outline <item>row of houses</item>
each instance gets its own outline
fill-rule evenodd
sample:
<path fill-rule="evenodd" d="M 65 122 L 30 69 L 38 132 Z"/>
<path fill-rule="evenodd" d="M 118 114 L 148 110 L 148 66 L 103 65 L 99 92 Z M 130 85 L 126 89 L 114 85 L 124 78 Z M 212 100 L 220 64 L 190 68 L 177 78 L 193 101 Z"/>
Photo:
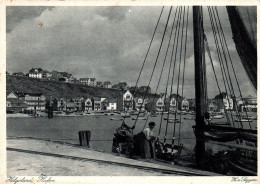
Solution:
<path fill-rule="evenodd" d="M 70 83 L 74 83 L 86 85 L 90 86 L 94 86 L 107 88 L 111 88 L 111 82 L 109 81 L 103 81 L 105 82 L 100 81 L 96 81 L 96 79 L 94 78 L 81 78 L 78 80 L 71 74 L 67 72 L 63 72 L 53 71 L 50 72 L 41 68 L 31 68 L 27 74 L 25 74 L 21 72 L 16 72 L 12 74 L 15 76 L 22 76 L 22 77 L 26 76 L 32 78 L 42 79 L 60 81 Z M 5 74 L 10 75 L 8 72 Z"/>
<path fill-rule="evenodd" d="M 7 111 L 19 112 L 23 112 L 27 110 L 37 110 L 44 111 L 47 107 L 48 101 L 52 100 L 52 106 L 53 110 L 62 111 L 87 111 L 85 112 L 94 111 L 98 111 L 102 110 L 113 111 L 117 110 L 121 111 L 138 110 L 145 110 L 153 112 L 171 111 L 182 110 L 195 110 L 195 99 L 187 99 L 178 95 L 173 94 L 169 97 L 163 96 L 158 96 L 148 97 L 144 99 L 142 96 L 134 96 L 130 91 L 126 91 L 126 92 L 116 98 L 108 98 L 102 97 L 88 96 L 76 98 L 54 98 L 49 96 L 47 97 L 40 93 L 27 93 L 11 92 L 7 95 L 6 102 Z M 212 100 L 209 101 L 208 106 L 209 111 L 218 111 L 220 112 L 226 110 L 236 110 L 242 111 L 246 109 L 249 111 L 257 111 L 257 103 L 256 98 L 251 96 L 244 98 L 242 102 L 240 101 L 236 101 L 227 95 L 223 94 L 217 96 Z"/>

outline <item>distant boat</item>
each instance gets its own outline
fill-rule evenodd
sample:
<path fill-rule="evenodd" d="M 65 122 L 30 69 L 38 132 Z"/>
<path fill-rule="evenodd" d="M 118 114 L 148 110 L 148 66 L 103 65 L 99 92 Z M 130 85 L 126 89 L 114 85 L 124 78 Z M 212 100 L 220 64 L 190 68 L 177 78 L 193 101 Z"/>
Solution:
<path fill-rule="evenodd" d="M 140 117 L 136 118 L 132 118 L 132 120 L 146 120 L 148 118 L 143 117 Z"/>
<path fill-rule="evenodd" d="M 184 117 L 184 119 L 189 120 L 195 120 L 195 117 Z"/>
<path fill-rule="evenodd" d="M 110 118 L 110 120 L 118 121 L 122 121 L 124 119 L 122 118 Z"/>
<path fill-rule="evenodd" d="M 211 117 L 213 119 L 221 119 L 225 117 L 222 115 L 216 115 Z"/>
<path fill-rule="evenodd" d="M 235 122 L 252 122 L 252 120 L 248 119 L 236 119 Z"/>
<path fill-rule="evenodd" d="M 174 119 L 176 118 L 168 118 L 169 122 L 170 121 L 180 120 L 178 118 Z M 167 120 L 167 118 L 162 118 L 165 120 Z"/>

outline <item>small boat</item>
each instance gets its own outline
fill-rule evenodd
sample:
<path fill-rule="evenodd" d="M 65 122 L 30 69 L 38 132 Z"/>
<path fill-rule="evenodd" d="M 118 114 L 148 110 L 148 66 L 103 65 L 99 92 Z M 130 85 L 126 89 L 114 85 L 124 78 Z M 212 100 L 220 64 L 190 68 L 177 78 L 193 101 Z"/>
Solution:
<path fill-rule="evenodd" d="M 146 120 L 148 118 L 143 117 L 140 117 L 136 118 L 132 118 L 132 120 Z"/>
<path fill-rule="evenodd" d="M 151 114 L 150 117 L 157 117 L 157 115 L 155 114 Z"/>
<path fill-rule="evenodd" d="M 248 119 L 236 119 L 235 122 L 252 122 L 252 120 Z"/>
<path fill-rule="evenodd" d="M 173 120 L 169 120 L 169 123 L 182 123 L 182 121 L 176 120 L 177 121 Z"/>
<path fill-rule="evenodd" d="M 221 115 L 214 115 L 216 116 L 212 116 L 211 119 L 221 119 L 225 117 Z"/>
<path fill-rule="evenodd" d="M 132 116 L 128 114 L 125 115 L 122 115 L 123 118 L 130 118 Z"/>
<path fill-rule="evenodd" d="M 176 118 L 162 118 L 165 120 L 169 119 L 167 120 L 171 121 L 180 120 L 178 118 L 174 119 Z"/>
<path fill-rule="evenodd" d="M 122 121 L 124 119 L 122 118 L 110 118 L 110 120 L 118 121 Z"/>
<path fill-rule="evenodd" d="M 184 119 L 189 120 L 195 120 L 195 117 L 184 117 Z"/>

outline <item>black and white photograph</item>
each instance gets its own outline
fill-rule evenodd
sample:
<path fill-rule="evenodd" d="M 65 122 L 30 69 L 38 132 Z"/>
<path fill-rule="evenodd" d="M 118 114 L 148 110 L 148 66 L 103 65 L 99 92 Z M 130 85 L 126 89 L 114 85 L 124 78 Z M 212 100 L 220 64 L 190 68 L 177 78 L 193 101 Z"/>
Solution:
<path fill-rule="evenodd" d="M 51 5 L 11 5 L 5 6 L 6 59 L 5 82 L 5 90 L 6 152 L 6 183 L 36 182 L 55 183 L 55 176 L 184 176 L 230 176 L 229 182 L 246 183 L 257 182 L 258 170 L 257 137 L 257 14 L 258 4 L 239 5 L 199 5 L 179 4 L 137 5 L 83 6 Z M 33 178 L 21 176 L 38 176 Z"/>

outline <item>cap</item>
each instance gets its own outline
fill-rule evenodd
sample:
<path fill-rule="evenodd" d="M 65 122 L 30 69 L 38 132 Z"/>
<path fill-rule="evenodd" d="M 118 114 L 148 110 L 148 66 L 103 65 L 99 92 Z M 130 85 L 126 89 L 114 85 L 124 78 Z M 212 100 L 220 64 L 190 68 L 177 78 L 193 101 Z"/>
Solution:
<path fill-rule="evenodd" d="M 151 126 L 155 126 L 156 125 L 155 122 L 151 122 L 147 125 Z"/>

